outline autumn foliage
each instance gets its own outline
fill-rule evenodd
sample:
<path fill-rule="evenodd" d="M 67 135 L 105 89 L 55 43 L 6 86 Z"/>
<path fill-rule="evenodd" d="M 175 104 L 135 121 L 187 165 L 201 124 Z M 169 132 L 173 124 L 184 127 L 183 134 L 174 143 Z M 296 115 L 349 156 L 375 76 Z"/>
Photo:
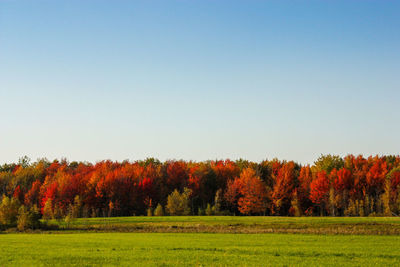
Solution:
<path fill-rule="evenodd" d="M 102 161 L 95 164 L 84 162 L 52 161 L 40 160 L 31 164 L 26 157 L 14 164 L 5 164 L 0 167 L 0 195 L 13 199 L 30 210 L 33 206 L 47 216 L 66 216 L 79 199 L 79 210 L 74 212 L 80 216 L 124 216 L 153 214 L 157 210 L 158 215 L 166 213 L 175 214 L 223 214 L 301 216 L 314 215 L 348 216 L 391 215 L 400 213 L 400 156 L 367 157 L 349 155 L 343 158 L 336 156 L 322 156 L 312 165 L 301 165 L 292 161 L 266 160 L 258 163 L 241 160 L 236 161 L 222 160 L 199 162 L 171 160 L 164 162 L 153 159 L 131 162 Z"/>
<path fill-rule="evenodd" d="M 251 214 L 261 214 L 265 212 L 267 207 L 266 198 L 267 196 L 266 187 L 263 181 L 258 177 L 253 169 L 249 168 L 243 170 L 238 180 L 240 196 L 238 200 L 238 208 L 240 213 L 248 215 Z"/>

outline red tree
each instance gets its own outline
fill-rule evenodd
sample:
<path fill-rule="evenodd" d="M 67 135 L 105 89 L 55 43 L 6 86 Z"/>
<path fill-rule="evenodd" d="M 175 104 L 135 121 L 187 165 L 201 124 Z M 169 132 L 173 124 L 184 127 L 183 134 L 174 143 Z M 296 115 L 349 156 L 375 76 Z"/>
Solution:
<path fill-rule="evenodd" d="M 283 165 L 277 172 L 275 183 L 272 193 L 272 213 L 283 215 L 288 214 L 289 209 L 291 206 L 291 199 L 293 192 L 295 188 L 295 166 L 294 162 L 289 162 Z"/>
<path fill-rule="evenodd" d="M 41 184 L 39 180 L 34 181 L 31 188 L 25 195 L 25 199 L 24 201 L 25 205 L 30 206 L 36 205 L 39 206 L 40 202 L 39 204 L 40 190 Z"/>
<path fill-rule="evenodd" d="M 319 205 L 321 209 L 321 213 L 328 207 L 329 187 L 329 180 L 325 171 L 321 171 L 317 173 L 317 177 L 310 185 L 310 200 L 314 203 Z"/>
<path fill-rule="evenodd" d="M 256 175 L 255 171 L 251 167 L 243 170 L 240 176 L 239 181 L 239 191 L 241 196 L 238 200 L 238 208 L 241 213 L 247 215 L 251 214 L 264 213 L 266 209 L 267 205 L 266 199 L 267 197 L 266 187 L 263 181 Z"/>
<path fill-rule="evenodd" d="M 226 201 L 233 210 L 236 210 L 237 208 L 239 198 L 240 194 L 240 179 L 236 178 L 238 179 L 230 180 L 228 181 L 224 197 Z"/>

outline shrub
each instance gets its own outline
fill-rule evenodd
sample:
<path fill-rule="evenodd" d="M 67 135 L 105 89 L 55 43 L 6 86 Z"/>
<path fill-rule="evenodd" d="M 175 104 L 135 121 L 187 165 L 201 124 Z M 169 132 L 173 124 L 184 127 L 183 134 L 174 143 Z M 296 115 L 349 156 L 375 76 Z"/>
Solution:
<path fill-rule="evenodd" d="M 205 213 L 208 217 L 209 216 L 213 215 L 213 211 L 210 204 L 207 204 L 207 209 L 206 207 Z"/>
<path fill-rule="evenodd" d="M 154 216 L 164 216 L 164 213 L 162 205 L 159 203 L 156 208 L 154 212 Z"/>
<path fill-rule="evenodd" d="M 64 220 L 66 224 L 66 228 L 68 229 L 70 225 L 70 224 L 72 221 L 71 215 L 69 214 L 67 214 L 64 219 Z"/>
<path fill-rule="evenodd" d="M 205 214 L 204 208 L 203 210 L 200 206 L 198 209 L 198 216 L 204 216 Z"/>
<path fill-rule="evenodd" d="M 147 210 L 147 216 L 153 216 L 152 211 L 153 210 L 149 207 Z"/>
<path fill-rule="evenodd" d="M 24 231 L 28 229 L 35 229 L 40 227 L 40 215 L 36 207 L 34 207 L 30 210 L 28 211 L 25 206 L 21 206 L 19 209 L 17 219 L 17 229 L 20 231 Z"/>

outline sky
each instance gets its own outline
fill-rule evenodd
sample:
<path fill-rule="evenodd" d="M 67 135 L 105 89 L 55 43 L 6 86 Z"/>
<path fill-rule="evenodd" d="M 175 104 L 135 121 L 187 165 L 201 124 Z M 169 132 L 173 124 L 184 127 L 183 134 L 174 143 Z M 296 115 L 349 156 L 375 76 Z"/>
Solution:
<path fill-rule="evenodd" d="M 45 157 L 50 160 L 65 157 L 71 161 L 134 160 L 147 158 L 192 160 L 235 159 L 243 158 L 254 161 L 276 158 L 312 164 L 321 154 L 355 155 L 400 154 L 400 1 L 346 0 L 342 1 L 180 0 L 107 1 L 101 0 L 0 0 L 0 163 L 13 162 L 26 155 L 33 160 Z"/>

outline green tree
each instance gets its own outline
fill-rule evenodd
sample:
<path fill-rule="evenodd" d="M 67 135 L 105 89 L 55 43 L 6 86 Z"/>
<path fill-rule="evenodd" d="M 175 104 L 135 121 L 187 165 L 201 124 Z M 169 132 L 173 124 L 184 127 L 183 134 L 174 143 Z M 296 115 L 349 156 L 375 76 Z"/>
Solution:
<path fill-rule="evenodd" d="M 218 215 L 219 215 L 221 211 L 222 199 L 222 189 L 218 189 L 220 190 L 217 190 L 214 201 L 214 207 L 213 205 L 212 210 L 213 214 Z"/>
<path fill-rule="evenodd" d="M 154 216 L 164 216 L 164 213 L 162 205 L 159 203 L 158 204 L 154 212 Z"/>
<path fill-rule="evenodd" d="M 385 182 L 385 190 L 382 196 L 382 198 L 384 209 L 384 215 L 387 216 L 392 216 L 392 214 L 390 202 L 391 183 L 390 177 L 386 177 Z"/>
<path fill-rule="evenodd" d="M 71 204 L 70 204 L 68 208 L 66 216 L 64 218 L 65 224 L 66 222 L 66 226 L 67 230 L 69 228 L 71 223 L 76 219 L 76 213 L 75 206 Z"/>
<path fill-rule="evenodd" d="M 344 160 L 340 157 L 336 155 L 332 155 L 328 154 L 329 155 L 322 155 L 314 162 L 316 170 L 319 171 L 326 171 L 327 174 L 330 174 L 333 169 L 339 170 L 340 169 L 344 166 Z"/>
<path fill-rule="evenodd" d="M 74 218 L 78 218 L 81 217 L 82 211 L 81 213 L 82 207 L 82 203 L 79 196 L 80 195 L 76 195 L 74 199 L 74 203 L 72 209 L 72 213 L 74 214 L 72 214 Z"/>
<path fill-rule="evenodd" d="M 19 158 L 18 165 L 22 166 L 21 167 L 25 168 L 29 167 L 31 159 L 27 156 L 26 155 L 24 156 Z"/>
<path fill-rule="evenodd" d="M 30 228 L 32 228 L 30 214 L 29 212 L 23 204 L 19 209 L 18 211 L 17 222 L 17 229 L 20 231 L 24 231 Z"/>
<path fill-rule="evenodd" d="M 50 198 L 48 198 L 43 208 L 43 219 L 47 221 L 48 220 L 50 220 L 54 218 L 53 207 L 52 203 L 52 199 Z"/>
<path fill-rule="evenodd" d="M 189 200 L 190 190 L 187 188 L 185 188 L 183 193 L 179 193 L 179 191 L 175 189 L 175 191 L 173 192 L 168 196 L 166 209 L 170 215 L 189 215 L 190 213 L 190 209 Z"/>
<path fill-rule="evenodd" d="M 16 225 L 18 212 L 20 205 L 19 201 L 17 199 L 11 198 L 11 199 L 4 195 L 3 196 L 2 201 L 0 205 L 0 224 L 6 225 L 11 227 Z"/>
<path fill-rule="evenodd" d="M 33 229 L 37 229 L 41 227 L 41 221 L 40 223 L 41 215 L 37 206 L 35 205 L 29 209 L 29 227 Z"/>
<path fill-rule="evenodd" d="M 54 219 L 59 220 L 61 220 L 63 217 L 63 212 L 59 205 L 57 203 L 54 205 L 54 209 L 53 214 Z"/>
<path fill-rule="evenodd" d="M 292 215 L 296 217 L 300 217 L 301 215 L 301 209 L 299 203 L 297 190 L 295 190 L 295 191 L 292 198 L 291 202 L 291 206 L 290 210 Z"/>
<path fill-rule="evenodd" d="M 205 213 L 208 217 L 209 216 L 213 215 L 213 211 L 210 204 L 208 203 L 206 208 Z"/>
<path fill-rule="evenodd" d="M 203 210 L 200 206 L 198 209 L 198 216 L 204 216 L 205 214 L 204 208 Z"/>

